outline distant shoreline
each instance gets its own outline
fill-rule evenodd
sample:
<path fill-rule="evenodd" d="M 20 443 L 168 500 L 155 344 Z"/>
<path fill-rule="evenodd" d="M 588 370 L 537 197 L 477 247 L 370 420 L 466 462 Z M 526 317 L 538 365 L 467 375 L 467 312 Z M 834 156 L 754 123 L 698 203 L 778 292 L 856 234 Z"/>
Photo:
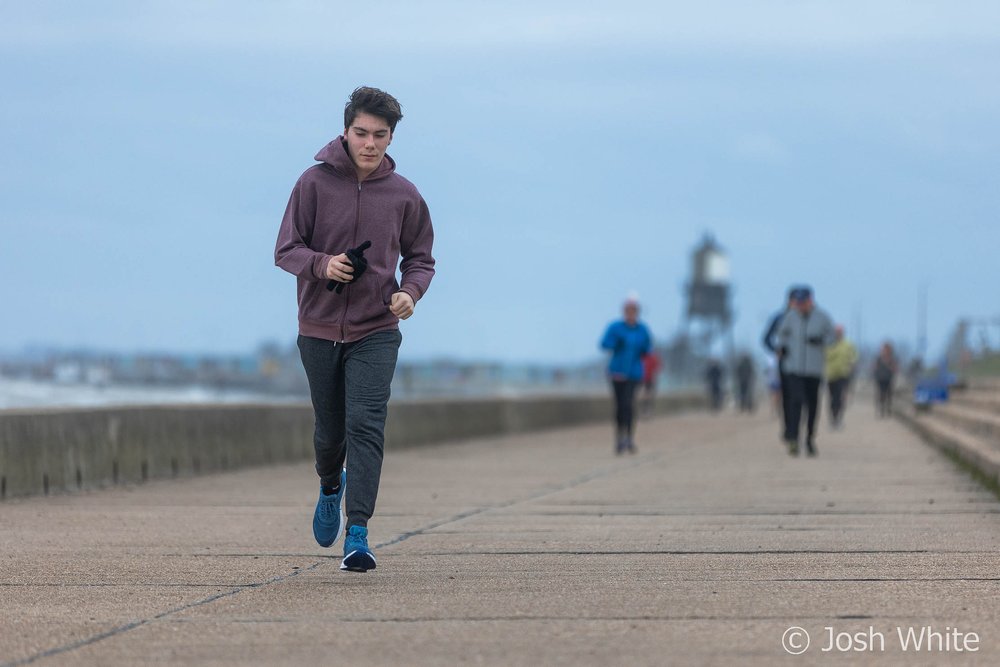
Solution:
<path fill-rule="evenodd" d="M 119 385 L 98 386 L 80 383 L 61 383 L 0 377 L 0 410 L 63 407 L 104 407 L 161 404 L 246 403 L 274 403 L 279 404 L 303 401 L 308 398 L 234 390 L 214 389 L 201 386 L 173 387 L 150 387 Z"/>

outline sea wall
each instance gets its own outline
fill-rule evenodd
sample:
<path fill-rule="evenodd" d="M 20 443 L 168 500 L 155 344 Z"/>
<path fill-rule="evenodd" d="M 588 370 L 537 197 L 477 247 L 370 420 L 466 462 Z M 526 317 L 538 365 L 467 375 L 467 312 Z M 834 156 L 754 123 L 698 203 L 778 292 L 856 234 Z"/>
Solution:
<path fill-rule="evenodd" d="M 308 404 L 161 406 L 0 411 L 0 499 L 97 488 L 308 459 L 312 456 L 313 411 Z M 611 419 L 611 398 L 600 396 L 472 399 L 392 402 L 386 429 L 386 449 L 559 427 Z M 658 415 L 704 406 L 702 395 L 679 393 L 659 396 L 654 410 Z"/>

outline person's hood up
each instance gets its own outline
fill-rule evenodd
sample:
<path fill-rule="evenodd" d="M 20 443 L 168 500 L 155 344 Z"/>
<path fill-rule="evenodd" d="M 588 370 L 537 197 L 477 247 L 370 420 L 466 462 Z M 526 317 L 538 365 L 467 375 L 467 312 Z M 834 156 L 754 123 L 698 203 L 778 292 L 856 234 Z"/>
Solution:
<path fill-rule="evenodd" d="M 350 157 L 346 146 L 344 137 L 342 135 L 326 144 L 313 158 L 330 166 L 340 174 L 348 178 L 357 179 L 357 174 L 353 162 Z M 395 171 L 395 162 L 386 152 L 379 166 L 364 180 L 368 181 L 386 177 Z"/>

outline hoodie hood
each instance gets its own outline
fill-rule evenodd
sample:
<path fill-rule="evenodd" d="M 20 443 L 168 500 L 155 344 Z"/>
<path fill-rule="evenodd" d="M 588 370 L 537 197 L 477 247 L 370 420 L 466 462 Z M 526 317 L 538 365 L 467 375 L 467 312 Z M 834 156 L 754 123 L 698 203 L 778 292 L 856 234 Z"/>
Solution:
<path fill-rule="evenodd" d="M 348 152 L 344 137 L 340 136 L 326 144 L 313 158 L 330 166 L 339 174 L 353 180 L 357 180 L 357 172 Z M 395 161 L 386 153 L 379 165 L 364 181 L 369 181 L 383 178 L 395 172 Z"/>

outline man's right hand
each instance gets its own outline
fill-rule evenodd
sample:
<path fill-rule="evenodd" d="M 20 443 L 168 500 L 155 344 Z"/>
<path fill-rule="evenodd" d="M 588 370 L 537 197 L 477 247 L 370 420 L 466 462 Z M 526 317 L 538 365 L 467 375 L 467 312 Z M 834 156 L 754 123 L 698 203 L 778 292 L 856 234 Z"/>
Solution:
<path fill-rule="evenodd" d="M 339 282 L 348 283 L 352 281 L 354 269 L 345 253 L 332 257 L 327 266 L 326 274 L 329 279 Z"/>

